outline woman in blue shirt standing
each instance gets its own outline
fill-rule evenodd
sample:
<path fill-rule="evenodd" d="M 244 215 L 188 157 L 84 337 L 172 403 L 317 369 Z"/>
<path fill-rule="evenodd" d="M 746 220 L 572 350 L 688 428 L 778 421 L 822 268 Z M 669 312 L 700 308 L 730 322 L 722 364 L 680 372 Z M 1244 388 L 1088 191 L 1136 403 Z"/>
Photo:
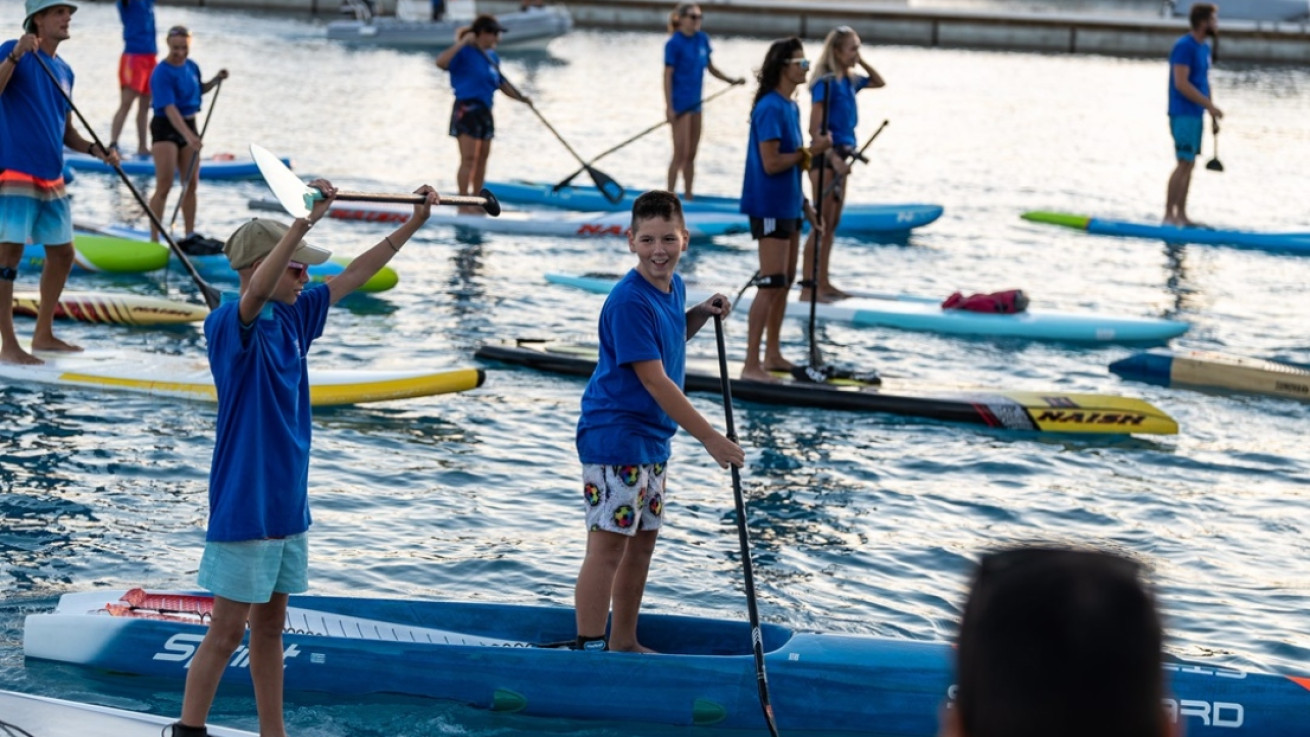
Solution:
<path fill-rule="evenodd" d="M 886 83 L 875 69 L 861 57 L 859 35 L 850 26 L 839 26 L 828 34 L 810 84 L 812 103 L 809 130 L 812 139 L 822 133 L 825 99 L 828 107 L 828 132 L 831 136 L 832 148 L 823 156 L 815 156 L 810 169 L 811 190 L 816 200 L 822 200 L 822 221 L 824 228 L 821 238 L 812 231 L 806 241 L 802 266 L 802 301 L 809 301 L 815 242 L 821 240 L 817 300 L 823 303 L 849 297 L 846 293 L 832 286 L 829 279 L 829 263 L 834 234 L 841 217 L 844 200 L 844 182 L 851 169 L 847 160 L 856 148 L 855 128 L 858 122 L 857 93 L 866 88 L 882 88 Z M 820 169 L 828 169 L 824 176 L 826 197 L 817 192 Z M 855 73 L 855 65 L 861 66 L 864 74 Z"/>
<path fill-rule="evenodd" d="M 665 46 L 664 59 L 664 89 L 666 105 L 666 116 L 671 126 L 673 139 L 673 156 L 668 172 L 667 191 L 675 191 L 678 173 L 682 172 L 684 184 L 684 200 L 691 201 L 693 197 L 694 164 L 701 135 L 702 116 L 701 107 L 703 77 L 706 70 L 719 79 L 732 84 L 744 84 L 746 80 L 730 78 L 712 64 L 709 37 L 701 30 L 702 12 L 699 6 L 693 3 L 682 3 L 670 14 L 669 29 L 671 35 Z"/>
<path fill-rule="evenodd" d="M 457 138 L 460 155 L 457 183 L 461 195 L 477 194 L 483 187 L 492 140 L 495 132 L 492 111 L 494 93 L 498 90 L 512 98 L 532 106 L 531 100 L 520 95 L 500 74 L 498 57 L 494 50 L 504 29 L 492 15 L 480 15 L 470 27 L 459 29 L 457 43 L 443 51 L 435 60 L 436 66 L 449 72 L 455 97 L 448 135 Z M 482 210 L 475 206 L 460 206 L 460 213 L 481 214 Z"/>
<path fill-rule="evenodd" d="M 800 39 L 793 37 L 772 43 L 758 74 L 759 86 L 753 103 L 740 210 L 749 216 L 752 235 L 758 242 L 760 276 L 753 281 L 758 290 L 749 312 L 747 349 L 741 379 L 774 382 L 769 371 L 789 371 L 795 367 L 780 354 L 779 341 L 788 292 L 795 277 L 803 215 L 814 222 L 816 213 L 802 194 L 802 172 L 809 170 L 813 158 L 831 148 L 831 139 L 825 135 L 816 136 L 810 149 L 803 147 L 800 110 L 792 95 L 805 82 L 809 68 Z M 763 361 L 759 357 L 762 338 L 768 339 Z"/>
<path fill-rule="evenodd" d="M 203 82 L 198 64 L 188 58 L 192 34 L 185 26 L 173 26 L 167 33 L 168 56 L 154 68 L 150 82 L 154 115 L 151 122 L 152 150 L 156 175 L 156 187 L 150 201 L 150 208 L 162 222 L 164 206 L 174 178 L 181 167 L 191 167 L 189 180 L 184 183 L 181 207 L 187 235 L 178 245 L 186 245 L 195 239 L 196 194 L 200 165 L 191 166 L 202 145 L 196 124 L 196 115 L 200 112 L 202 95 L 217 86 L 220 81 L 228 77 L 227 69 L 221 69 L 209 82 Z M 151 239 L 156 241 L 159 235 L 152 222 Z"/>

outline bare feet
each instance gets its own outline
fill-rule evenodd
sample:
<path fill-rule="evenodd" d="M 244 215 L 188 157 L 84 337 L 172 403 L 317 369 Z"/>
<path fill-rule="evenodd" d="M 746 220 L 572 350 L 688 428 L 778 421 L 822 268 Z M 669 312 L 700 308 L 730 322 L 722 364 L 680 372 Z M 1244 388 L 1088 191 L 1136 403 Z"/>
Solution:
<path fill-rule="evenodd" d="M 36 350 L 56 352 L 81 352 L 83 349 L 79 346 L 71 344 L 51 336 L 46 336 L 38 337 L 34 336 L 32 342 L 32 349 Z"/>
<path fill-rule="evenodd" d="M 819 303 L 833 303 L 849 297 L 850 295 L 839 290 L 832 289 L 820 291 L 816 301 Z M 808 288 L 800 291 L 799 302 L 808 304 L 811 300 L 811 292 Z"/>
<path fill-rule="evenodd" d="M 623 644 L 617 646 L 611 642 L 608 649 L 612 652 L 633 652 L 647 654 L 655 654 L 657 651 L 644 646 L 639 643 L 634 643 L 630 646 Z"/>
<path fill-rule="evenodd" d="M 744 367 L 739 378 L 742 380 L 766 383 L 778 383 L 778 379 L 766 371 L 762 367 Z"/>
<path fill-rule="evenodd" d="M 14 364 L 19 365 L 41 365 L 45 362 L 28 353 L 15 345 L 11 345 L 6 347 L 0 351 L 0 363 Z"/>
<path fill-rule="evenodd" d="M 789 372 L 795 368 L 795 365 L 781 356 L 766 356 L 764 363 L 764 370 L 768 372 L 778 371 Z"/>

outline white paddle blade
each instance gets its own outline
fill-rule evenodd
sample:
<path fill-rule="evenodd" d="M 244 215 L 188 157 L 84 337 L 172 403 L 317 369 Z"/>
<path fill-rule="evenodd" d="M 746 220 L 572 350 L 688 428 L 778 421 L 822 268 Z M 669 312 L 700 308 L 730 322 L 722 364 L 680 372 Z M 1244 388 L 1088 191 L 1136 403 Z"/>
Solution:
<path fill-rule="evenodd" d="M 256 144 L 251 144 L 249 148 L 251 155 L 272 193 L 289 215 L 298 218 L 307 217 L 310 213 L 311 205 L 314 200 L 321 198 L 321 194 L 306 185 L 271 152 Z"/>

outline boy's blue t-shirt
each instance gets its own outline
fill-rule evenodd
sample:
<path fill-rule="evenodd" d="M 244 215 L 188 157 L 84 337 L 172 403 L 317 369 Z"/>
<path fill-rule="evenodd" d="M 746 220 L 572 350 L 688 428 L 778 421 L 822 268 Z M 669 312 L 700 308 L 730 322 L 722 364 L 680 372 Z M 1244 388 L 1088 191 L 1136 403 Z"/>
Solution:
<path fill-rule="evenodd" d="M 1189 67 L 1188 80 L 1200 93 L 1208 98 L 1210 94 L 1208 76 L 1211 60 L 1211 51 L 1208 43 L 1199 42 L 1189 33 L 1180 38 L 1173 46 L 1169 61 L 1169 96 L 1168 115 L 1175 116 L 1203 117 L 1204 107 L 1187 98 L 1176 86 L 1173 71 L 1174 65 L 1184 65 Z"/>
<path fill-rule="evenodd" d="M 602 309 L 599 321 L 599 360 L 582 398 L 576 441 L 580 461 L 584 464 L 647 464 L 667 461 L 671 454 L 671 440 L 677 429 L 677 423 L 668 416 L 642 384 L 631 364 L 639 361 L 660 360 L 667 375 L 680 389 L 684 385 L 686 332 L 685 287 L 680 277 L 674 274 L 669 294 L 662 292 L 633 269 L 611 290 Z"/>
<path fill-rule="evenodd" d="M 118 0 L 116 4 L 123 27 L 124 53 L 157 55 L 157 46 L 154 9 L 154 0 Z"/>
<path fill-rule="evenodd" d="M 680 113 L 694 108 L 702 99 L 704 73 L 710 63 L 711 47 L 708 35 L 703 30 L 688 36 L 679 31 L 675 31 L 666 43 L 664 54 L 664 65 L 673 69 L 671 84 L 671 99 L 675 113 Z"/>
<path fill-rule="evenodd" d="M 766 174 L 759 150 L 760 142 L 779 140 L 779 153 L 795 153 L 802 145 L 799 107 L 795 102 L 784 97 L 775 90 L 770 92 L 757 103 L 752 111 L 750 131 L 740 205 L 740 211 L 752 217 L 763 218 L 793 219 L 801 217 L 803 200 L 801 180 L 802 173 L 799 167 L 791 167 L 777 174 Z"/>
<path fill-rule="evenodd" d="M 150 87 L 153 96 L 152 107 L 156 115 L 165 115 L 165 108 L 171 104 L 176 106 L 180 114 L 185 118 L 193 117 L 201 110 L 202 88 L 201 71 L 196 63 L 190 59 L 186 59 L 182 65 L 176 66 L 166 61 L 159 63 L 152 73 Z"/>
<path fill-rule="evenodd" d="M 448 67 L 455 98 L 459 100 L 476 99 L 484 103 L 489 109 L 493 106 L 494 94 L 500 87 L 502 80 L 498 69 L 499 59 L 495 51 L 487 51 L 485 56 L 479 48 L 469 45 L 460 49 L 452 58 Z"/>
<path fill-rule="evenodd" d="M 210 471 L 208 541 L 230 542 L 284 537 L 306 532 L 311 522 L 307 491 L 311 429 L 311 414 L 306 356 L 312 342 L 322 334 L 331 299 L 327 284 L 305 288 L 294 305 L 270 302 L 252 325 L 242 326 L 237 301 L 226 302 L 209 315 L 204 324 L 210 365 L 217 391 L 218 405 L 215 447 Z"/>
<path fill-rule="evenodd" d="M 59 87 L 72 95 L 74 76 L 71 67 L 59 56 L 51 57 L 40 50 L 24 54 L 12 71 L 10 80 L 0 97 L 0 170 L 14 170 L 40 179 L 53 180 L 62 176 L 65 129 L 70 108 Z M 9 40 L 0 45 L 0 54 L 7 56 L 13 53 L 17 40 Z M 43 60 L 60 82 L 57 88 L 40 65 Z M 40 60 L 33 58 L 33 53 L 40 53 Z"/>
<path fill-rule="evenodd" d="M 829 95 L 829 107 L 828 128 L 835 146 L 845 146 L 854 147 L 856 143 L 855 131 L 858 124 L 858 109 L 855 95 L 869 85 L 869 78 L 861 75 L 839 77 L 833 84 L 831 79 L 818 82 L 811 89 L 812 103 L 822 104 L 825 93 Z"/>

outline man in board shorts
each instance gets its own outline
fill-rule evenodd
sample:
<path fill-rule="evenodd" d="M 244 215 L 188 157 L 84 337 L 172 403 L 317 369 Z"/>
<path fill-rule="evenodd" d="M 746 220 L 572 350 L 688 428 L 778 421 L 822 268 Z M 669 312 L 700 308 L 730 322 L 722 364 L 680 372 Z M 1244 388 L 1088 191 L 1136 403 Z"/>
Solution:
<path fill-rule="evenodd" d="M 111 132 L 111 147 L 118 148 L 118 139 L 133 103 L 137 104 L 138 157 L 149 155 L 146 134 L 151 106 L 150 79 L 157 62 L 157 48 L 154 9 L 154 0 L 117 0 L 116 4 L 123 27 L 124 51 L 120 58 L 118 75 L 121 92 L 120 106 L 113 118 Z"/>
<path fill-rule="evenodd" d="M 23 364 L 44 363 L 18 344 L 11 309 L 17 269 L 26 243 L 40 243 L 46 246 L 40 288 L 40 306 L 31 344 L 32 350 L 77 351 L 81 349 L 54 337 L 52 326 L 54 313 L 74 260 L 72 220 L 62 172 L 64 147 L 92 154 L 109 163 L 117 163 L 117 156 L 82 138 L 70 123 L 71 105 L 64 94 L 72 95 L 74 76 L 70 66 L 56 54 L 59 44 L 70 37 L 69 28 L 76 6 L 64 0 L 27 0 L 23 37 L 0 44 L 0 362 Z"/>
<path fill-rule="evenodd" d="M 1213 104 L 1208 77 L 1211 60 L 1211 48 L 1206 39 L 1217 36 L 1217 8 L 1214 4 L 1198 3 L 1192 6 L 1189 17 L 1191 31 L 1176 41 L 1170 55 L 1169 98 L 1169 116 L 1177 163 L 1168 183 L 1164 223 L 1185 227 L 1196 225 L 1188 217 L 1186 207 L 1191 177 L 1196 157 L 1200 152 L 1203 130 L 1203 115 L 1207 110 L 1211 114 L 1214 131 L 1218 133 L 1218 122 L 1224 114 Z"/>

